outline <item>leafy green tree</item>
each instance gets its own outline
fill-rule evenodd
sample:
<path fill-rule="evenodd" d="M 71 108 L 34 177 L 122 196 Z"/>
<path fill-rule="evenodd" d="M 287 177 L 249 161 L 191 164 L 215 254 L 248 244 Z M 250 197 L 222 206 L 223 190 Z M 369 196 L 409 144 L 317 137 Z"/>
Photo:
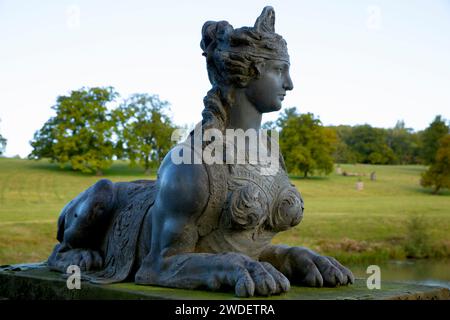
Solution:
<path fill-rule="evenodd" d="M 354 126 L 350 135 L 345 142 L 357 155 L 357 162 L 361 163 L 382 164 L 386 164 L 393 163 L 395 158 L 394 152 L 392 150 L 387 144 L 387 133 L 384 129 L 371 127 L 369 124 Z"/>
<path fill-rule="evenodd" d="M 395 164 L 406 164 L 419 163 L 419 154 L 420 146 L 419 135 L 413 132 L 413 128 L 406 128 L 404 121 L 398 121 L 395 126 L 395 127 L 387 130 L 387 142 L 388 146 L 392 149 L 395 158 L 394 161 Z"/>
<path fill-rule="evenodd" d="M 439 143 L 439 147 L 436 153 L 435 159 L 427 171 L 422 174 L 421 185 L 425 187 L 433 187 L 433 194 L 437 194 L 441 188 L 450 188 L 450 133 L 440 139 Z"/>
<path fill-rule="evenodd" d="M 7 139 L 5 138 L 0 134 L 0 155 L 2 155 L 5 150 L 7 142 Z"/>
<path fill-rule="evenodd" d="M 420 139 L 419 133 L 415 133 L 411 128 L 406 128 L 404 121 L 398 121 L 395 127 L 390 129 L 378 128 L 374 128 L 369 125 L 358 125 L 353 127 L 344 125 L 329 127 L 335 130 L 338 138 L 335 152 L 333 156 L 337 163 L 353 163 L 357 162 L 379 164 L 400 164 L 419 163 Z"/>
<path fill-rule="evenodd" d="M 297 111 L 296 107 L 290 107 L 292 108 L 287 108 L 283 111 L 275 122 L 270 121 L 264 124 L 263 127 L 272 128 L 272 129 L 276 128 L 283 129 L 289 119 L 298 117 L 299 115 L 298 111 Z"/>
<path fill-rule="evenodd" d="M 0 136 L 0 155 L 2 155 L 6 148 L 7 141 L 1 134 Z"/>
<path fill-rule="evenodd" d="M 41 129 L 35 132 L 33 139 L 30 143 L 33 149 L 31 153 L 28 156 L 28 158 L 32 159 L 36 159 L 48 158 L 56 161 L 56 156 L 54 155 L 53 146 L 57 143 L 56 136 L 56 131 L 58 119 L 57 117 L 51 117 L 44 125 Z"/>
<path fill-rule="evenodd" d="M 150 169 L 158 166 L 173 145 L 171 138 L 172 133 L 175 127 L 166 111 L 169 105 L 168 101 L 161 101 L 158 96 L 145 94 L 134 94 L 121 105 L 115 112 L 115 117 L 117 120 L 116 133 L 118 137 L 118 150 L 120 150 L 120 156 L 128 158 L 132 165 L 140 164 L 148 174 Z"/>
<path fill-rule="evenodd" d="M 333 169 L 333 160 L 332 155 L 334 151 L 334 146 L 337 140 L 335 132 L 328 128 L 324 128 L 319 119 L 316 119 L 312 113 L 298 114 L 295 108 L 289 108 L 283 112 L 277 121 L 277 126 L 281 127 L 280 138 L 280 147 L 285 159 L 287 168 L 290 173 L 297 174 L 301 174 L 305 177 L 317 171 L 327 174 L 331 173 Z"/>
<path fill-rule="evenodd" d="M 335 131 L 337 137 L 337 141 L 335 150 L 333 154 L 334 161 L 337 163 L 357 163 L 358 156 L 356 152 L 352 150 L 352 148 L 346 143 L 351 135 L 352 131 L 352 126 L 341 125 L 339 126 L 332 126 L 327 128 Z"/>
<path fill-rule="evenodd" d="M 440 139 L 450 132 L 450 129 L 445 120 L 439 115 L 435 117 L 435 118 L 431 124 L 426 128 L 422 134 L 422 158 L 425 164 L 432 164 L 436 159 L 436 153 L 439 147 L 439 143 Z"/>
<path fill-rule="evenodd" d="M 29 158 L 38 159 L 47 157 L 63 166 L 69 163 L 73 169 L 88 173 L 94 172 L 98 175 L 102 175 L 102 170 L 110 167 L 115 150 L 113 139 L 114 120 L 108 110 L 107 105 L 115 100 L 118 94 L 110 87 L 105 88 L 96 87 L 92 88 L 83 88 L 72 92 L 67 96 L 58 96 L 56 105 L 52 107 L 56 112 L 56 116 L 49 119 L 39 131 L 35 133 L 34 138 L 30 143 L 33 148 Z"/>

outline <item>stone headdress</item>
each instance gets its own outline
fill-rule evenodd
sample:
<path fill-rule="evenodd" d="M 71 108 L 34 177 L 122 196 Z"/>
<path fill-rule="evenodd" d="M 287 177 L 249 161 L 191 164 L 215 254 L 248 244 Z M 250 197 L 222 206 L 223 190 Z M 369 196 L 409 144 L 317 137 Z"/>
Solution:
<path fill-rule="evenodd" d="M 202 113 L 204 127 L 212 127 L 224 129 L 228 120 L 229 109 L 232 102 L 232 94 L 233 88 L 241 88 L 246 86 L 249 81 L 260 75 L 255 65 L 266 60 L 281 60 L 289 63 L 289 58 L 286 41 L 275 32 L 275 12 L 272 7 L 268 6 L 263 9 L 261 14 L 257 19 L 253 27 L 243 27 L 235 29 L 226 21 L 207 21 L 202 27 L 202 39 L 200 45 L 206 58 L 208 74 L 209 79 L 213 87 L 208 93 L 204 100 L 205 108 Z"/>
<path fill-rule="evenodd" d="M 273 8 L 268 6 L 264 8 L 261 14 L 257 19 L 253 27 L 245 27 L 234 29 L 228 22 L 224 21 L 217 22 L 209 21 L 204 24 L 202 32 L 204 36 L 201 43 L 201 48 L 204 50 L 203 55 L 207 57 L 211 53 L 211 49 L 240 54 L 247 54 L 251 56 L 269 59 L 276 59 L 289 61 L 286 42 L 281 36 L 275 33 L 275 12 Z"/>

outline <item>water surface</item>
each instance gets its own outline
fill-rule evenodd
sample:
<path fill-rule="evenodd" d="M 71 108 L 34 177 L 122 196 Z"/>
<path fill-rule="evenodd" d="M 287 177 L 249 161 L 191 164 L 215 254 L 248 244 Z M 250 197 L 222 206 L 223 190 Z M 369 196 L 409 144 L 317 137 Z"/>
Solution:
<path fill-rule="evenodd" d="M 381 273 L 381 286 L 383 281 L 401 281 L 426 285 L 445 287 L 450 289 L 450 260 L 407 260 L 405 261 L 389 261 L 384 263 L 376 264 L 380 267 Z M 349 266 L 356 278 L 363 278 L 367 279 L 372 273 L 366 273 L 368 265 L 353 265 L 355 266 Z"/>

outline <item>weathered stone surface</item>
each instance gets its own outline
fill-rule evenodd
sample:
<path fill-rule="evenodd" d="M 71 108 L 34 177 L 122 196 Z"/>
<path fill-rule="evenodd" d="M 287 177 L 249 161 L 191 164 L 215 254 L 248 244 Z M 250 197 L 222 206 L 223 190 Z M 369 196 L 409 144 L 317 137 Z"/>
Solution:
<path fill-rule="evenodd" d="M 97 285 L 82 281 L 80 290 L 75 289 L 69 290 L 66 285 L 66 279 L 59 273 L 51 271 L 43 264 L 25 264 L 6 267 L 0 267 L 0 297 L 9 299 L 44 300 L 63 300 L 80 299 L 84 300 L 99 299 L 117 300 L 156 299 L 200 300 L 207 299 L 216 300 L 237 299 L 232 291 L 228 293 L 193 290 L 174 289 L 152 286 L 140 286 L 130 282 L 105 285 Z M 336 288 L 318 288 L 292 287 L 288 293 L 269 297 L 253 297 L 260 299 L 313 300 L 340 300 L 357 299 L 368 300 L 375 299 L 379 300 L 384 299 L 418 300 L 433 299 L 450 300 L 450 291 L 445 288 L 427 286 L 398 282 L 383 282 L 380 290 L 367 290 L 365 279 L 356 279 L 355 284 Z"/>
<path fill-rule="evenodd" d="M 286 94 L 294 88 L 290 73 L 290 60 L 286 42 L 281 35 L 275 32 L 275 9 L 266 5 L 253 25 L 235 28 L 225 20 L 204 22 L 202 29 L 200 45 L 206 64 L 210 88 L 203 100 L 202 118 L 188 136 L 169 151 L 159 167 L 156 181 L 113 182 L 103 178 L 78 195 L 63 208 L 58 219 L 57 243 L 48 260 L 49 269 L 64 273 L 71 264 L 81 266 L 84 277 L 96 283 L 108 284 L 132 281 L 140 285 L 155 285 L 188 289 L 199 288 L 215 291 L 232 286 L 237 297 L 277 295 L 288 291 L 290 283 L 315 287 L 325 284 L 329 286 L 342 286 L 354 283 L 354 277 L 351 271 L 336 260 L 303 247 L 271 244 L 271 240 L 277 233 L 294 227 L 300 223 L 303 217 L 304 202 L 300 193 L 290 180 L 275 132 L 269 134 L 260 128 L 263 114 L 280 110 Z"/>

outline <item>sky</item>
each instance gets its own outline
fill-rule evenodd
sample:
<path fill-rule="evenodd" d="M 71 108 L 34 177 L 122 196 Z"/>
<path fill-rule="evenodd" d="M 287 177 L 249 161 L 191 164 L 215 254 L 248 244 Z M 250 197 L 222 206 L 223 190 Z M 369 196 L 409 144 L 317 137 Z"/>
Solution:
<path fill-rule="evenodd" d="M 191 125 L 201 120 L 202 100 L 210 86 L 206 71 L 206 64 L 199 45 L 203 23 L 209 20 L 226 20 L 235 27 L 252 26 L 264 7 L 271 4 L 276 13 L 276 31 L 286 39 L 291 60 L 291 76 L 295 87 L 284 100 L 283 108 L 295 106 L 301 112 L 312 112 L 326 125 L 354 125 L 367 123 L 376 127 L 393 127 L 398 120 L 403 120 L 407 127 L 423 131 L 438 114 L 450 120 L 450 0 L 361 0 L 245 1 L 239 0 L 213 1 L 135 1 L 26 1 L 0 0 L 0 134 L 8 140 L 5 155 L 26 157 L 31 151 L 29 143 L 33 136 L 54 113 L 52 109 L 57 97 L 82 87 L 113 86 L 124 98 L 133 93 L 155 94 L 171 103 L 170 114 L 176 124 Z M 279 116 L 279 112 L 264 114 L 263 121 L 274 120 Z"/>

